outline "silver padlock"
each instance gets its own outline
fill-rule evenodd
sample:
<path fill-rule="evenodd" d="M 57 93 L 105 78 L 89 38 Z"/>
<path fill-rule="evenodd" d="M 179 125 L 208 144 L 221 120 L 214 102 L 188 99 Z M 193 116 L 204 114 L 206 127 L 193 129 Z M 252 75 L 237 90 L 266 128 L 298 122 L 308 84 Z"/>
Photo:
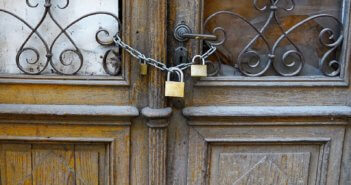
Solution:
<path fill-rule="evenodd" d="M 165 84 L 165 96 L 168 97 L 178 97 L 183 98 L 184 96 L 185 83 L 184 82 L 184 75 L 182 71 L 178 68 L 171 68 L 171 72 L 168 72 L 167 76 L 167 80 Z M 171 73 L 174 72 L 178 75 L 179 81 L 170 81 Z"/>
<path fill-rule="evenodd" d="M 191 76 L 194 77 L 207 77 L 207 67 L 204 57 L 203 59 L 201 55 L 197 55 L 193 57 L 192 61 L 193 65 L 191 65 Z M 201 59 L 201 64 L 195 64 L 197 58 Z"/>

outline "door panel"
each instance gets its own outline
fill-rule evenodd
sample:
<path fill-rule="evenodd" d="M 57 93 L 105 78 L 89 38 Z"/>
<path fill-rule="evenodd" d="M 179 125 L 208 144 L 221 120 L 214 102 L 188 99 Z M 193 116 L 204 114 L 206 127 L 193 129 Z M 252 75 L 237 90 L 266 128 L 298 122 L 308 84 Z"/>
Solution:
<path fill-rule="evenodd" d="M 2 167 L 1 174 L 2 184 L 55 184 L 59 185 L 64 184 L 77 184 L 81 185 L 86 184 L 109 184 L 107 180 L 109 167 L 107 161 L 106 148 L 108 147 L 104 145 L 64 144 L 12 144 L 1 144 Z"/>
<path fill-rule="evenodd" d="M 291 184 L 302 185 L 308 183 L 308 174 L 310 154 L 309 152 L 299 153 L 228 153 L 220 153 L 219 156 L 215 155 L 214 157 L 218 157 L 218 161 L 210 162 L 213 164 L 218 164 L 218 169 L 213 168 L 213 176 L 211 172 L 210 178 L 211 184 L 234 184 L 243 185 L 248 183 L 251 184 L 273 184 L 280 185 Z"/>
<path fill-rule="evenodd" d="M 0 150 L 1 157 L 0 155 L 1 175 L 1 184 L 6 184 L 13 185 L 21 183 L 22 184 L 29 185 L 33 184 L 32 180 L 32 176 L 31 145 L 29 144 L 0 144 L 1 152 Z"/>
<path fill-rule="evenodd" d="M 223 43 L 196 39 L 180 42 L 171 33 L 169 37 L 169 59 L 176 64 L 175 52 L 178 47 L 187 47 L 190 62 L 193 55 L 204 54 L 211 44 L 217 46 L 217 51 L 207 59 L 208 77 L 198 78 L 190 78 L 190 71 L 185 71 L 187 81 L 186 96 L 185 101 L 171 100 L 171 105 L 182 109 L 183 115 L 175 114 L 171 120 L 169 144 L 169 156 L 170 162 L 168 184 L 209 185 L 245 184 L 262 185 L 290 184 L 309 185 L 345 185 L 350 183 L 350 166 L 349 123 L 350 112 L 349 61 L 349 32 L 350 0 L 335 1 L 325 0 L 320 1 L 312 0 L 293 1 L 289 0 L 256 1 L 234 0 L 171 0 L 169 7 L 169 26 L 168 31 L 172 33 L 178 25 L 186 23 L 194 34 L 215 34 L 220 42 L 224 38 Z M 323 71 L 323 62 L 339 61 L 340 72 L 329 75 Z M 324 39 L 334 42 L 342 37 L 343 42 L 332 52 L 323 43 Z M 303 60 L 302 70 L 292 76 L 285 73 L 291 70 L 296 70 Z M 319 14 L 329 14 L 301 24 L 303 20 Z M 325 35 L 327 28 L 334 31 L 336 37 L 332 38 Z M 302 57 L 296 55 L 291 50 L 299 51 Z M 325 51 L 331 55 L 325 60 Z M 291 29 L 291 33 L 286 32 Z"/>
<path fill-rule="evenodd" d="M 341 155 L 344 132 L 344 128 L 322 127 L 271 127 L 267 126 L 263 127 L 220 127 L 212 128 L 196 126 L 190 129 L 188 176 L 188 184 L 219 184 L 223 185 L 232 184 L 282 184 L 299 184 L 303 185 L 316 184 L 336 184 L 339 180 L 339 171 L 341 164 Z"/>
<path fill-rule="evenodd" d="M 46 116 L 42 117 L 34 117 L 37 119 L 29 120 L 22 116 L 17 116 L 17 121 L 13 118 L 4 118 L 0 126 L 0 161 L 1 169 L 0 178 L 3 184 L 23 184 L 24 182 L 30 184 L 125 184 L 129 184 L 130 130 L 128 121 L 108 120 L 95 117 L 88 120 L 79 120 L 79 118 L 65 117 L 64 122 L 60 116 L 55 117 L 56 120 L 48 120 Z"/>
<path fill-rule="evenodd" d="M 53 69 L 50 63 L 40 75 L 23 74 L 16 63 L 16 55 L 21 52 L 21 42 L 32 30 L 7 14 L 1 22 L 4 31 L 0 33 L 0 58 L 7 60 L 0 65 L 0 184 L 48 184 L 175 185 L 224 185 L 229 184 L 276 185 L 349 185 L 351 181 L 350 138 L 351 96 L 349 84 L 349 25 L 350 0 L 300 0 L 258 0 L 106 0 L 70 1 L 44 0 L 14 1 L 0 0 L 0 8 L 6 8 L 19 14 L 35 24 L 45 7 L 51 5 L 51 12 L 62 26 L 66 26 L 80 15 L 97 10 L 113 12 L 121 21 L 120 26 L 113 25 L 113 20 L 101 17 L 85 19 L 69 28 L 57 41 L 54 51 L 47 56 L 45 48 L 38 49 L 41 61 L 52 54 L 55 63 L 68 70 L 71 62 L 79 61 L 79 53 L 65 49 L 74 47 L 66 37 L 70 36 L 82 52 L 84 64 L 79 73 L 64 75 Z M 224 29 L 227 39 L 208 60 L 209 78 L 191 78 L 189 70 L 184 70 L 186 89 L 184 99 L 166 98 L 164 94 L 165 73 L 151 66 L 148 69 L 148 75 L 141 75 L 139 61 L 121 48 L 95 41 L 111 39 L 118 29 L 123 41 L 147 56 L 163 62 L 169 67 L 176 64 L 175 52 L 178 47 L 186 47 L 189 57 L 206 52 L 207 43 L 197 40 L 179 42 L 174 37 L 174 28 L 180 24 L 187 24 L 194 33 L 214 34 L 220 38 L 223 34 L 219 27 Z M 49 15 L 37 30 L 49 44 L 61 31 Z M 330 14 L 337 18 L 336 22 L 322 19 L 309 22 L 287 36 L 283 33 L 298 22 L 310 16 L 313 12 Z M 254 27 L 220 14 L 205 24 L 206 17 L 221 10 L 239 13 L 247 19 Z M 241 71 L 264 66 L 270 59 L 272 63 L 264 74 L 250 76 Z M 19 59 L 28 67 L 35 61 L 36 51 L 29 49 Z M 294 76 L 281 74 L 276 68 L 288 72 L 301 64 L 301 53 L 305 61 L 302 70 Z M 28 46 L 34 47 L 43 45 L 34 31 Z M 259 31 L 271 13 L 276 12 L 265 30 Z M 242 63 L 245 67 L 240 69 L 239 53 L 246 52 Z M 282 35 L 282 40 L 272 53 L 273 45 Z M 320 67 L 336 72 L 328 76 Z M 245 46 L 258 35 L 257 39 L 245 51 Z M 281 9 L 295 4 L 295 10 Z M 110 74 L 104 67 L 106 58 Z M 325 63 L 321 62 L 324 54 L 330 54 L 325 58 Z M 328 45 L 323 41 L 336 42 Z M 279 1 L 278 7 L 271 4 Z M 24 59 L 35 56 L 33 60 Z M 38 69 L 29 67 L 29 71 Z M 64 60 L 61 64 L 60 55 Z M 342 36 L 342 42 L 337 42 Z"/>

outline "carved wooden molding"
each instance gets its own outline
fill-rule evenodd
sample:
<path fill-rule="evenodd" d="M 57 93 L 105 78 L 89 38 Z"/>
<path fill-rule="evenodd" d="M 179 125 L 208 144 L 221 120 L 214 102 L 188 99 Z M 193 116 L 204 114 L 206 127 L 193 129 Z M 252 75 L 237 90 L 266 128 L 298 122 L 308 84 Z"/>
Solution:
<path fill-rule="evenodd" d="M 124 117 L 134 117 L 139 115 L 139 111 L 136 107 L 128 106 L 111 106 L 89 105 L 45 105 L 23 104 L 0 104 L 0 114 L 17 114 L 24 115 L 22 114 L 31 115 L 44 115 L 67 116 L 103 116 Z"/>
<path fill-rule="evenodd" d="M 147 107 L 143 109 L 142 110 L 142 115 L 149 119 L 158 119 L 158 118 L 162 119 L 170 117 L 172 113 L 172 108 L 155 109 L 149 108 L 151 107 Z"/>
<path fill-rule="evenodd" d="M 113 106 L 91 105 L 44 105 L 22 104 L 0 104 L 0 123 L 29 123 L 52 124 L 70 124 L 97 125 L 95 124 L 104 125 L 130 125 L 130 119 L 139 115 L 139 112 L 137 108 L 132 106 Z"/>
<path fill-rule="evenodd" d="M 106 171 L 106 175 L 105 184 L 109 184 L 124 185 L 129 184 L 130 146 L 130 126 L 124 126 L 88 125 L 80 125 L 76 126 L 56 125 L 45 126 L 41 125 L 25 124 L 18 123 L 16 124 L 0 124 L 0 142 L 9 144 L 13 143 L 24 142 L 30 144 L 36 144 L 44 142 L 51 143 L 52 145 L 59 144 L 102 144 L 106 145 L 106 149 L 107 157 L 110 162 L 106 163 L 108 171 Z M 26 132 L 18 132 L 18 130 L 26 130 Z"/>
<path fill-rule="evenodd" d="M 142 110 L 141 112 L 143 116 L 147 118 L 148 121 L 147 122 L 148 127 L 153 128 L 167 128 L 168 124 L 168 120 L 167 120 L 171 115 L 173 110 L 171 109 L 173 108 L 154 109 L 150 108 L 151 107 L 147 107 L 143 109 Z"/>
<path fill-rule="evenodd" d="M 347 106 L 205 106 L 199 107 L 188 107 L 183 110 L 183 115 L 190 118 L 201 117 L 351 117 L 351 107 Z"/>
<path fill-rule="evenodd" d="M 171 113 L 171 109 L 165 108 L 166 102 L 164 94 L 164 89 L 165 77 L 164 72 L 152 67 L 149 71 L 148 98 L 149 102 L 148 104 L 149 108 L 145 108 L 142 112 L 144 116 L 148 117 L 147 124 L 149 128 L 149 179 L 148 185 L 166 185 L 167 165 L 166 161 L 167 153 L 167 130 L 168 122 L 167 118 Z M 147 5 L 149 18 L 149 38 L 150 42 L 148 42 L 150 49 L 150 57 L 160 61 L 167 62 L 167 0 L 150 0 Z"/>
<path fill-rule="evenodd" d="M 340 169 L 342 153 L 342 146 L 344 135 L 344 128 L 317 128 L 312 126 L 308 127 L 269 127 L 271 126 L 253 128 L 243 127 L 229 127 L 217 128 L 202 126 L 194 126 L 190 128 L 189 141 L 189 151 L 187 184 L 192 185 L 212 184 L 208 181 L 221 180 L 220 184 L 245 184 L 240 180 L 245 178 L 246 173 L 250 178 L 250 182 L 271 182 L 281 184 L 298 181 L 310 184 L 316 184 L 337 183 L 339 178 L 337 175 Z M 287 173 L 282 172 L 293 169 L 282 169 L 277 162 L 287 158 L 291 159 L 291 164 L 283 164 L 297 168 Z M 307 166 L 294 163 L 293 160 L 302 157 L 308 162 Z M 262 172 L 265 166 L 272 165 L 269 173 Z M 221 170 L 233 171 L 233 173 L 222 173 L 229 176 L 221 177 Z M 241 158 L 249 160 L 240 165 Z M 277 179 L 283 180 L 284 183 L 277 183 Z M 223 156 L 229 158 L 226 160 L 220 160 Z M 259 159 L 255 162 L 249 158 L 254 158 Z M 306 173 L 298 173 L 303 169 Z M 227 163 L 229 159 L 234 163 Z M 304 148 L 300 148 L 303 144 Z"/>
<path fill-rule="evenodd" d="M 149 185 L 166 185 L 166 181 L 167 177 L 166 178 L 167 160 L 167 135 L 168 119 L 172 113 L 172 108 L 167 108 L 153 109 L 149 107 L 145 107 L 147 108 L 142 109 L 142 115 L 147 118 L 147 125 L 149 128 L 149 146 L 148 151 L 149 149 Z"/>
<path fill-rule="evenodd" d="M 149 185 L 166 185 L 166 171 L 167 165 L 166 161 L 167 155 L 167 128 L 149 128 Z"/>

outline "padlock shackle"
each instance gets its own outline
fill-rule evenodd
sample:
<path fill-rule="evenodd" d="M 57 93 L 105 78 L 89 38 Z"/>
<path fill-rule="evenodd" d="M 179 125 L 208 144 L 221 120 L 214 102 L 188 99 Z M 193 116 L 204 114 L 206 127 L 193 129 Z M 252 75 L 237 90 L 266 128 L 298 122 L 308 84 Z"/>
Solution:
<path fill-rule="evenodd" d="M 206 62 L 204 58 L 200 55 L 195 55 L 192 60 L 192 63 L 195 64 L 197 58 L 201 59 L 202 65 L 206 65 Z"/>
<path fill-rule="evenodd" d="M 179 78 L 180 82 L 184 82 L 184 75 L 182 70 L 176 67 L 171 67 L 169 72 L 167 74 L 167 81 L 170 81 L 170 77 L 171 73 L 175 72 L 178 76 L 178 80 Z"/>
<path fill-rule="evenodd" d="M 146 61 L 140 58 L 139 61 L 140 64 L 147 64 Z"/>

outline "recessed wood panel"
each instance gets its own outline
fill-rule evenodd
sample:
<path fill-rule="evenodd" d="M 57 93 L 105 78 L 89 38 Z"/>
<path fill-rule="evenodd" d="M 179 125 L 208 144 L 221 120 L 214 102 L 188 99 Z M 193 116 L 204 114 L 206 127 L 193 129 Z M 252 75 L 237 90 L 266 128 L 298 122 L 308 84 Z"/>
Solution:
<path fill-rule="evenodd" d="M 108 160 L 108 156 L 106 152 L 106 147 L 102 145 L 77 145 L 75 148 L 75 158 L 76 180 L 76 185 L 85 185 L 87 181 L 91 184 L 108 184 L 108 172 L 109 168 Z"/>
<path fill-rule="evenodd" d="M 106 152 L 106 145 L 104 144 L 89 145 L 81 144 L 8 144 L 4 143 L 0 144 L 1 152 L 0 150 L 1 182 L 3 184 L 10 185 L 14 184 L 15 185 L 21 184 L 28 185 L 60 185 L 64 184 L 69 185 L 98 185 L 100 184 L 109 185 L 109 173 L 108 155 Z"/>
<path fill-rule="evenodd" d="M 32 185 L 32 172 L 31 149 L 31 144 L 0 144 L 0 174 L 1 184 L 8 185 L 16 185 L 21 184 L 28 185 Z"/>
<path fill-rule="evenodd" d="M 285 146 L 284 144 L 264 144 L 260 145 L 252 144 L 246 144 L 244 145 L 216 145 L 211 147 L 211 158 L 209 162 L 210 173 L 209 178 L 211 185 L 236 185 L 257 184 L 268 185 L 272 184 L 277 185 L 306 185 L 316 181 L 316 176 L 318 165 L 319 154 L 321 145 L 290 144 Z"/>
<path fill-rule="evenodd" d="M 233 127 L 229 126 L 191 126 L 189 135 L 188 174 L 187 179 L 189 185 L 207 184 L 214 185 L 244 185 L 248 184 L 271 185 L 320 185 L 322 184 L 333 185 L 338 182 L 342 155 L 342 146 L 344 134 L 344 129 L 340 127 L 318 126 L 239 126 Z"/>
<path fill-rule="evenodd" d="M 256 153 L 258 154 L 250 153 L 243 153 L 241 154 L 221 154 L 219 157 L 219 165 L 220 170 L 218 175 L 220 180 L 218 183 L 214 182 L 213 184 L 233 184 L 237 185 L 254 184 L 269 184 L 282 185 L 291 184 L 300 185 L 307 184 L 310 153 L 288 153 L 278 154 Z"/>

